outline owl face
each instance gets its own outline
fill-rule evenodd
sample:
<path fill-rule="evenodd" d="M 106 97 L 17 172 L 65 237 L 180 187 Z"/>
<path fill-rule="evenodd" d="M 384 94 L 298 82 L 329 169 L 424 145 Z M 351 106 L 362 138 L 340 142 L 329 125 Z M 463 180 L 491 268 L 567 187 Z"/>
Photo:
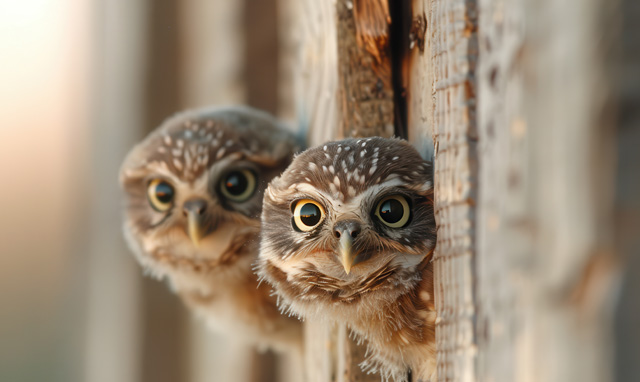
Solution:
<path fill-rule="evenodd" d="M 255 254 L 255 247 L 264 190 L 268 182 L 286 167 L 296 149 L 296 144 L 292 135 L 278 126 L 275 120 L 263 113 L 247 108 L 226 108 L 211 110 L 197 110 L 179 114 L 169 119 L 130 152 L 121 170 L 121 183 L 125 192 L 126 206 L 125 233 L 140 262 L 159 277 L 174 271 L 207 273 L 226 265 L 230 265 L 246 257 L 243 263 L 251 264 L 251 254 Z"/>
<path fill-rule="evenodd" d="M 431 166 L 405 141 L 395 139 L 369 138 L 343 140 L 305 151 L 299 155 L 281 176 L 273 180 L 265 194 L 260 259 L 260 272 L 284 298 L 292 311 L 303 316 L 315 315 L 324 316 L 329 312 L 334 319 L 342 312 L 348 320 L 381 300 L 389 302 L 415 285 L 421 279 L 416 269 L 431 252 L 435 244 L 435 227 L 433 215 Z M 356 314 L 346 308 L 359 310 Z"/>

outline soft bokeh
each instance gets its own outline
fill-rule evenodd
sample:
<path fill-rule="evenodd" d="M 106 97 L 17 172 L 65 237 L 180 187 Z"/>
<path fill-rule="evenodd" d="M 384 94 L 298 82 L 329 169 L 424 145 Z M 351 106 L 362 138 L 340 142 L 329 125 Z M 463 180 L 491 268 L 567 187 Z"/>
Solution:
<path fill-rule="evenodd" d="M 245 49 L 258 35 L 266 43 L 255 58 L 272 65 L 259 70 L 276 70 L 276 40 L 275 15 L 251 26 L 258 32 L 244 33 L 245 23 L 275 11 L 275 2 L 230 2 L 226 1 L 30 0 L 0 0 L 0 194 L 5 202 L 0 217 L 0 381 L 205 381 L 214 376 L 220 380 L 266 380 L 245 366 L 265 361 L 246 347 L 208 332 L 200 321 L 192 317 L 164 284 L 144 277 L 123 241 L 120 225 L 120 191 L 117 183 L 119 166 L 129 148 L 160 121 L 181 108 L 245 102 L 246 90 L 251 89 L 252 103 L 275 112 L 275 90 L 267 94 L 245 83 L 249 75 L 275 82 L 275 73 L 251 72 L 251 65 L 244 65 Z"/>

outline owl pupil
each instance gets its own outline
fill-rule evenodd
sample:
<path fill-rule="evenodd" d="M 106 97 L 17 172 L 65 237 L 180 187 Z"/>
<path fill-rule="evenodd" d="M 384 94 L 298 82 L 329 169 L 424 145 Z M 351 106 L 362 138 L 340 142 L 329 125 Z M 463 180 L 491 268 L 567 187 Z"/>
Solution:
<path fill-rule="evenodd" d="M 306 225 L 311 227 L 317 225 L 321 217 L 321 212 L 318 206 L 311 203 L 306 203 L 300 210 L 300 220 Z"/>
<path fill-rule="evenodd" d="M 155 193 L 156 193 L 156 197 L 159 201 L 163 203 L 170 203 L 173 197 L 173 190 L 171 186 L 166 183 L 161 183 L 156 186 Z"/>
<path fill-rule="evenodd" d="M 403 208 L 402 204 L 398 201 L 394 199 L 390 199 L 381 204 L 379 213 L 381 218 L 388 223 L 395 223 L 401 220 L 404 214 Z"/>
<path fill-rule="evenodd" d="M 225 186 L 229 193 L 234 196 L 241 195 L 247 188 L 248 184 L 248 180 L 244 175 L 239 172 L 232 172 L 227 178 L 225 182 Z"/>

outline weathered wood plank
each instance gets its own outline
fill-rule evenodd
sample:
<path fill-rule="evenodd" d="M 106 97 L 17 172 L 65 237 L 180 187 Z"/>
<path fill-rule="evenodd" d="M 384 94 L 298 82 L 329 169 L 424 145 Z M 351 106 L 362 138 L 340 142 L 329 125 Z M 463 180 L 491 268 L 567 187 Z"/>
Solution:
<path fill-rule="evenodd" d="M 281 73 L 284 82 L 290 81 L 292 86 L 284 88 L 281 94 L 281 109 L 287 117 L 295 113 L 295 123 L 299 129 L 307 132 L 307 144 L 314 145 L 335 139 L 338 123 L 338 113 L 336 97 L 338 84 L 336 24 L 334 3 L 329 0 L 280 0 L 279 5 L 284 25 L 287 29 L 281 32 L 283 51 Z"/>
<path fill-rule="evenodd" d="M 507 381 L 606 381 L 612 379 L 611 336 L 612 301 L 617 287 L 618 269 L 609 240 L 611 236 L 610 214 L 612 187 L 611 135 L 607 118 L 608 86 L 600 43 L 608 44 L 602 30 L 609 30 L 598 20 L 608 2 L 599 0 L 559 2 L 480 0 L 480 60 L 478 70 L 480 165 L 477 216 L 476 300 L 477 312 L 476 339 L 478 352 L 477 375 L 478 380 Z M 577 8 L 582 13 L 580 18 L 573 17 Z"/>
<path fill-rule="evenodd" d="M 475 236 L 475 201 L 477 197 L 477 154 L 475 70 L 477 59 L 477 17 L 474 1 L 454 0 L 433 0 L 427 15 L 427 29 L 433 74 L 433 128 L 435 147 L 435 212 L 438 229 L 437 247 L 434 254 L 436 305 L 438 314 L 436 336 L 439 381 L 473 381 L 475 360 L 474 331 L 473 269 Z"/>
<path fill-rule="evenodd" d="M 389 41 L 389 25 L 391 21 L 387 0 L 340 0 L 336 2 L 337 22 L 337 33 L 339 88 L 338 92 L 340 113 L 340 137 L 392 136 L 394 132 L 394 94 L 392 84 L 392 72 Z"/>

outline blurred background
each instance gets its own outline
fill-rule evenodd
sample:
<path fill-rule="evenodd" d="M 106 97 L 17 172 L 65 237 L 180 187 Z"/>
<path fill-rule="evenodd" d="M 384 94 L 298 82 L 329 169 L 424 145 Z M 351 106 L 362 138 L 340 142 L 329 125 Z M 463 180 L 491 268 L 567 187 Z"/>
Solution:
<path fill-rule="evenodd" d="M 124 243 L 120 228 L 120 191 L 117 184 L 119 166 L 129 148 L 164 119 L 179 109 L 214 104 L 246 103 L 286 117 L 288 112 L 280 100 L 287 91 L 275 88 L 279 78 L 277 14 L 275 0 L 144 0 L 140 1 L 118 0 L 0 0 L 0 151 L 3 209 L 0 216 L 0 381 L 224 381 L 270 381 L 279 375 L 273 354 L 260 356 L 242 346 L 207 332 L 200 321 L 195 320 L 164 284 L 144 277 Z"/>

